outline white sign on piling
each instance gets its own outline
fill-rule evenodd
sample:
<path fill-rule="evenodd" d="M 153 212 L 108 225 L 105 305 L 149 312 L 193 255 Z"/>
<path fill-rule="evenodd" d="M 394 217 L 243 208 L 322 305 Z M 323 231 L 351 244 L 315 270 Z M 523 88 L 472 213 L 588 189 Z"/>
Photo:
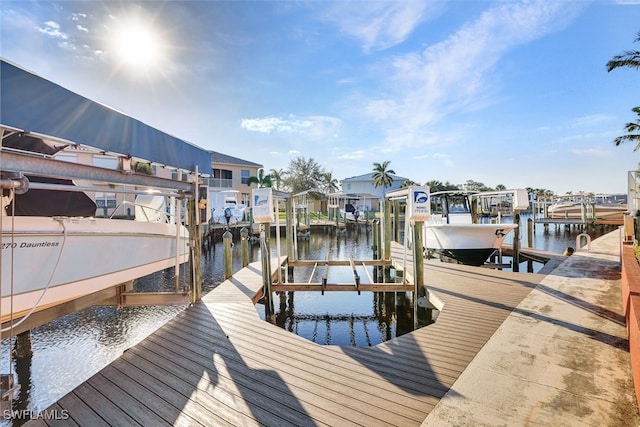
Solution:
<path fill-rule="evenodd" d="M 273 212 L 273 203 L 272 188 L 259 188 L 252 190 L 253 212 L 253 218 L 256 223 L 270 223 L 274 221 Z"/>
<path fill-rule="evenodd" d="M 430 190 L 428 186 L 424 186 L 420 187 L 413 187 L 409 189 L 408 200 L 408 219 L 415 222 L 422 221 L 420 222 L 428 221 L 430 214 L 430 205 L 429 194 Z"/>

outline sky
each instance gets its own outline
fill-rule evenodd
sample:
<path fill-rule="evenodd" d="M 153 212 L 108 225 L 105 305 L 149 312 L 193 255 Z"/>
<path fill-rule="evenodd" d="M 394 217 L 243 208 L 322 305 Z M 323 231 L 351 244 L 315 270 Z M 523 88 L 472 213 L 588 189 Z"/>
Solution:
<path fill-rule="evenodd" d="M 639 104 L 640 70 L 620 68 L 607 73 L 606 64 L 612 57 L 629 50 L 640 50 L 640 1 L 402 1 L 384 2 L 352 0 L 314 1 L 0 1 L 0 57 L 83 96 L 106 105 L 197 146 L 261 164 L 266 169 L 286 170 L 294 158 L 313 159 L 339 180 L 372 172 L 373 164 L 388 161 L 395 174 L 421 184 L 434 180 L 460 185 L 470 180 L 494 187 L 547 189 L 561 195 L 570 191 L 627 192 L 627 172 L 638 169 L 640 155 L 633 144 L 614 145 L 613 138 L 625 134 L 624 125 L 637 119 L 631 109 Z"/>

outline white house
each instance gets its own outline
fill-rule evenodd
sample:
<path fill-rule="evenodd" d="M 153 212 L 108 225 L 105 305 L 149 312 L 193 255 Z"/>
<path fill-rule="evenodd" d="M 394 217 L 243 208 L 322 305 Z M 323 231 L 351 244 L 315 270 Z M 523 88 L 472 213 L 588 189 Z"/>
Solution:
<path fill-rule="evenodd" d="M 395 175 L 389 175 L 392 179 L 392 183 L 390 187 L 376 187 L 374 184 L 374 172 L 362 175 L 346 178 L 340 181 L 342 192 L 352 196 L 346 199 L 352 199 L 357 196 L 361 201 L 365 201 L 365 206 L 361 206 L 366 210 L 379 210 L 379 201 L 384 198 L 385 192 L 395 190 L 401 187 L 408 178 L 402 177 Z"/>

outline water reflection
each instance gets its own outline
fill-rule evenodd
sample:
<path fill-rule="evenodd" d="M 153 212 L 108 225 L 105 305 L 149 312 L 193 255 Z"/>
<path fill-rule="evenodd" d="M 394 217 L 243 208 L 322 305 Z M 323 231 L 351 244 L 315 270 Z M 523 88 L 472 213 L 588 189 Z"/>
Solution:
<path fill-rule="evenodd" d="M 157 307 L 93 307 L 67 316 L 33 330 L 31 334 L 32 356 L 26 354 L 10 358 L 13 343 L 3 339 L 0 366 L 2 373 L 15 373 L 21 385 L 12 402 L 13 410 L 26 409 L 36 412 L 44 410 L 90 377 L 179 313 L 184 307 Z M 337 292 L 327 293 L 323 296 L 316 292 L 290 292 L 277 297 L 276 323 L 287 330 L 324 344 L 368 346 L 399 336 L 413 329 L 413 307 L 410 293 Z M 299 259 L 326 259 L 327 254 L 333 259 L 347 259 L 351 253 L 355 259 L 371 259 L 372 235 L 370 229 L 361 226 L 357 228 L 350 227 L 345 233 L 336 234 L 332 227 L 314 229 L 308 239 L 298 241 L 296 254 Z M 533 244 L 535 248 L 560 253 L 569 246 L 575 246 L 575 238 L 582 230 L 551 226 L 546 230 L 538 223 Z M 203 293 L 210 291 L 221 282 L 224 274 L 222 242 L 217 242 L 202 255 Z M 169 269 L 154 274 L 136 282 L 136 289 L 153 291 L 172 290 L 174 286 L 175 271 Z M 236 232 L 233 249 L 233 271 L 239 271 L 242 263 L 239 240 Z M 259 261 L 259 245 L 250 245 L 249 262 Z M 526 244 L 526 217 L 522 217 L 522 244 Z M 612 229 L 598 229 L 590 231 L 592 239 Z M 12 425 L 11 421 L 0 418 L 0 426 Z M 181 277 L 187 278 L 188 264 L 180 273 Z M 426 313 L 417 316 L 428 323 L 430 319 Z M 275 238 L 270 246 L 275 252 Z M 263 307 L 258 307 L 259 313 L 264 314 Z M 15 425 L 22 424 L 16 420 Z"/>
<path fill-rule="evenodd" d="M 276 307 L 274 322 L 277 326 L 317 343 L 325 345 L 358 346 L 372 346 L 405 334 L 414 330 L 414 313 L 412 293 L 404 292 L 362 292 L 361 296 L 354 292 L 328 292 L 322 295 L 318 292 L 289 292 L 277 292 L 276 299 L 280 303 Z M 431 310 L 419 308 L 418 317 L 418 328 L 434 322 Z M 262 318 L 265 319 L 264 310 L 260 310 Z"/>

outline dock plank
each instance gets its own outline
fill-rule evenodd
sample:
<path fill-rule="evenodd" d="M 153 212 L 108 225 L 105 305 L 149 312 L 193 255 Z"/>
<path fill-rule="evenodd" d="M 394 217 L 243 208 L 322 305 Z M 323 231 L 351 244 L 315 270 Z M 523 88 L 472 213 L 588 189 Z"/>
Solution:
<path fill-rule="evenodd" d="M 506 318 L 543 276 L 503 272 L 427 261 L 425 275 L 426 286 L 446 304 L 434 324 L 372 347 L 323 346 L 295 335 L 260 319 L 252 299 L 263 287 L 259 263 L 252 264 L 238 272 L 141 342 L 60 400 L 57 407 L 67 410 L 78 425 L 134 425 L 138 424 L 207 425 L 310 425 L 419 425 L 444 395 Z M 392 249 L 394 259 L 403 259 L 403 250 L 395 244 Z"/>

